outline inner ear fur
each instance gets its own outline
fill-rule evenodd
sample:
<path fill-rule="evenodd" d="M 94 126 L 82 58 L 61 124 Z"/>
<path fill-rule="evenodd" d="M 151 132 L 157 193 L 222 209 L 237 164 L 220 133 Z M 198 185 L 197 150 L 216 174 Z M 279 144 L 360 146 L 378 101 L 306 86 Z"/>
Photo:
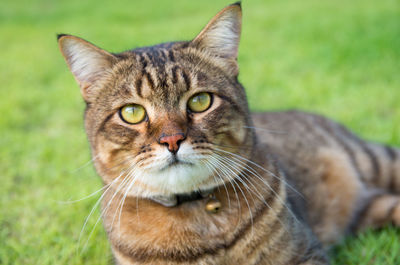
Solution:
<path fill-rule="evenodd" d="M 97 80 L 103 76 L 112 66 L 116 61 L 116 57 L 110 53 L 100 48 L 81 38 L 70 35 L 60 34 L 62 35 L 58 35 L 58 41 L 60 50 L 66 61 L 68 66 L 79 85 L 81 89 L 81 93 L 85 101 L 90 102 L 90 95 L 93 89 L 93 86 Z"/>
<path fill-rule="evenodd" d="M 218 57 L 233 60 L 237 59 L 241 28 L 242 14 L 240 2 L 229 5 L 216 14 L 203 29 L 192 42 L 194 44 L 198 47 L 206 50 Z"/>

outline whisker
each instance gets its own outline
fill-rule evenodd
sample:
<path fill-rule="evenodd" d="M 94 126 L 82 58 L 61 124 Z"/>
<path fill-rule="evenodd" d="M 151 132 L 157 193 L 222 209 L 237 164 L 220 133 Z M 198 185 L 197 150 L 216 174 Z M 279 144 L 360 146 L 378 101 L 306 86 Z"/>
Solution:
<path fill-rule="evenodd" d="M 103 187 L 92 193 L 83 197 L 84 198 L 74 200 L 64 201 L 56 201 L 57 203 L 62 204 L 70 204 L 79 202 L 89 198 L 95 195 L 101 191 L 107 188 L 107 187 L 112 184 L 111 183 L 104 185 L 103 186 Z M 119 165 L 127 162 L 131 157 L 132 156 L 127 156 L 129 157 L 124 158 L 122 162 L 112 167 L 108 169 L 107 170 L 111 169 Z M 91 161 L 87 162 L 88 163 Z M 92 160 L 94 160 L 93 158 Z"/>
<path fill-rule="evenodd" d="M 250 145 L 223 145 L 214 143 L 210 143 L 212 147 L 213 146 L 217 146 L 225 148 L 236 149 L 240 149 L 251 150 L 254 148 Z"/>
<path fill-rule="evenodd" d="M 231 206 L 230 196 L 226 185 L 225 182 L 221 176 L 219 176 L 219 174 L 215 171 L 216 169 L 209 161 L 205 161 L 205 163 L 209 165 L 211 168 L 211 172 L 214 173 L 214 171 L 217 175 L 217 176 L 223 184 L 227 197 L 228 201 L 228 207 L 230 210 Z M 218 184 L 218 181 L 217 182 Z"/>
<path fill-rule="evenodd" d="M 88 195 L 80 199 L 68 201 L 56 201 L 60 204 L 71 204 L 79 202 L 94 196 L 95 195 L 105 189 L 110 185 L 112 184 L 110 183 L 103 186 L 103 187 Z"/>
<path fill-rule="evenodd" d="M 235 164 L 237 163 L 228 159 L 222 156 L 219 156 L 232 166 L 236 168 L 237 172 L 238 172 L 237 177 L 238 179 L 242 178 L 239 176 L 242 174 L 253 188 L 256 190 L 254 191 L 249 188 L 247 189 L 253 192 L 257 192 L 256 196 L 277 216 L 278 216 L 278 214 L 273 207 L 270 206 L 262 195 L 254 184 L 250 181 L 253 179 L 249 177 L 246 173 L 242 171 L 240 172 L 235 166 L 241 166 L 243 169 L 244 167 L 239 164 Z M 264 192 L 274 191 L 273 192 L 274 194 L 279 201 L 286 207 L 289 212 L 294 218 L 295 221 L 299 222 L 297 218 L 291 210 L 275 191 L 268 185 L 269 189 L 270 190 L 265 190 L 263 187 Z M 279 218 L 279 221 L 287 232 L 288 232 L 286 228 L 285 229 L 285 225 Z"/>
<path fill-rule="evenodd" d="M 80 170 L 84 168 L 96 160 L 100 155 L 99 153 L 98 155 L 97 155 L 93 157 L 88 161 L 81 166 L 71 171 L 71 173 L 75 173 Z"/>
<path fill-rule="evenodd" d="M 113 196 L 111 198 L 108 202 L 106 206 L 102 211 L 101 215 L 99 216 L 104 216 L 107 212 L 112 202 L 115 197 L 115 196 L 119 195 L 120 197 L 123 195 L 119 194 L 121 188 L 122 190 L 125 185 L 125 184 L 129 182 L 131 176 L 129 175 L 131 171 L 135 168 L 136 164 L 132 164 L 127 170 L 128 171 L 129 169 L 129 172 L 125 174 L 125 177 L 114 192 Z"/>
<path fill-rule="evenodd" d="M 256 186 L 252 183 L 250 178 L 245 174 L 246 173 L 242 171 L 236 166 L 240 166 L 227 158 L 217 154 L 215 155 L 219 156 L 221 162 L 232 168 L 231 172 L 232 171 L 234 170 L 233 174 L 237 176 L 236 177 L 243 185 L 247 190 L 251 192 L 250 194 L 252 198 L 253 202 L 253 206 L 254 204 L 255 206 L 254 199 L 251 194 L 252 193 L 258 197 L 269 209 L 272 209 L 270 205 L 266 202 L 264 197 L 259 191 Z M 249 181 L 248 182 L 252 187 L 252 188 L 248 186 L 245 180 Z M 241 176 L 241 175 L 246 178 L 243 180 Z"/>
<path fill-rule="evenodd" d="M 126 190 L 125 194 L 122 201 L 119 214 L 118 221 L 119 222 L 118 225 L 118 229 L 120 232 L 120 227 L 122 211 L 124 203 L 128 193 L 131 189 L 139 175 L 136 175 L 136 176 L 133 175 L 134 173 L 133 171 L 132 174 L 131 172 L 132 176 L 134 177 Z M 118 211 L 118 208 L 117 209 Z"/>
<path fill-rule="evenodd" d="M 247 164 L 237 159 L 233 158 L 234 159 L 235 159 L 237 163 L 240 163 L 244 165 L 238 165 L 243 168 L 243 169 L 251 174 L 261 181 L 264 185 L 268 187 L 269 190 L 265 190 L 264 188 L 264 191 L 272 191 L 272 192 L 283 205 L 284 205 L 295 220 L 295 221 L 300 222 L 296 216 L 293 212 L 291 208 L 287 205 L 281 197 L 269 184 L 265 179 L 263 179 L 261 175 Z"/>
<path fill-rule="evenodd" d="M 244 175 L 245 179 L 249 181 L 249 185 L 250 183 L 256 190 L 259 196 L 257 197 L 263 201 L 265 201 L 264 197 L 261 194 L 258 190 L 250 180 L 245 172 L 241 171 L 236 167 L 241 165 L 233 163 L 235 161 L 232 161 L 225 157 L 215 154 L 219 156 L 221 160 L 220 161 L 234 168 L 231 170 L 235 170 L 236 172 L 235 174 L 238 179 L 241 179 L 240 175 Z M 243 185 L 246 185 L 249 191 L 255 192 L 249 188 L 245 182 L 243 182 Z"/>
<path fill-rule="evenodd" d="M 109 207 L 113 199 L 124 184 L 123 184 L 126 180 L 127 178 L 125 177 L 122 182 L 118 185 L 117 189 L 114 193 L 112 197 L 103 211 L 102 211 L 90 233 L 87 240 L 86 241 L 83 248 L 82 249 L 82 253 L 86 248 L 88 243 L 97 225 L 101 218 L 107 210 Z M 78 246 L 80 243 L 81 236 L 89 218 L 92 214 L 94 210 L 95 209 L 112 186 L 111 184 L 109 187 L 102 195 L 96 203 L 86 220 L 84 225 L 81 231 L 78 242 Z M 115 181 L 125 174 L 126 171 L 130 170 L 131 167 L 136 165 L 134 164 L 133 164 L 125 170 L 121 172 L 121 173 L 118 178 L 116 178 L 113 182 Z"/>
<path fill-rule="evenodd" d="M 250 129 L 254 129 L 263 131 L 273 134 L 287 134 L 287 132 L 277 130 L 273 130 L 265 128 L 250 126 L 241 126 L 244 128 Z"/>
<path fill-rule="evenodd" d="M 128 188 L 126 188 L 124 193 L 119 195 L 120 200 L 115 210 L 111 224 L 111 232 L 113 229 L 113 225 L 119 208 L 121 208 L 121 212 L 122 211 L 124 200 L 125 202 L 125 198 L 131 187 L 132 182 L 135 178 L 135 175 L 132 174 L 134 173 L 136 168 L 134 166 L 127 174 L 127 179 L 124 184 L 124 186 L 128 185 Z M 119 217 L 120 219 L 120 214 Z M 129 183 L 131 184 L 128 184 Z"/>
<path fill-rule="evenodd" d="M 83 232 L 85 229 L 88 222 L 88 221 L 92 215 L 94 211 L 97 207 L 101 201 L 102 199 L 114 184 L 120 179 L 123 174 L 123 171 L 117 178 L 113 180 L 105 191 L 96 202 L 94 206 L 92 208 L 89 214 L 86 218 L 83 226 L 80 232 L 79 238 L 78 241 L 78 246 L 80 245 L 81 237 L 82 239 Z"/>
<path fill-rule="evenodd" d="M 235 187 L 229 178 L 228 177 L 228 181 L 231 185 L 234 191 L 238 207 L 239 211 L 239 218 L 237 226 L 239 226 L 239 225 L 241 221 L 241 212 L 242 214 L 241 206 L 238 194 Z M 216 171 L 217 175 L 223 180 L 225 179 L 220 175 L 219 169 L 220 170 L 224 170 L 219 168 L 214 164 L 219 160 L 215 157 L 212 157 L 216 160 L 212 161 L 208 161 L 214 165 L 214 168 L 218 169 L 218 171 Z M 222 182 L 226 183 L 225 182 L 225 181 Z M 235 229 L 236 231 L 236 228 Z"/>
<path fill-rule="evenodd" d="M 236 184 L 237 187 L 243 196 L 243 197 L 248 208 L 251 221 L 252 229 L 252 236 L 254 231 L 253 222 L 253 217 L 250 205 L 244 192 L 240 186 L 236 181 L 235 178 L 231 177 L 228 173 L 227 170 L 230 171 L 230 169 L 218 159 L 217 160 L 218 165 L 224 169 L 225 169 L 225 175 L 232 183 Z M 253 202 L 254 205 L 254 198 L 252 198 Z M 251 193 L 250 194 L 252 197 Z M 238 203 L 240 203 L 239 201 Z M 232 171 L 231 172 L 232 174 Z"/>
<path fill-rule="evenodd" d="M 214 171 L 212 167 L 207 163 L 207 161 L 202 162 L 204 163 L 204 164 L 210 172 L 212 175 L 216 186 L 217 185 L 218 185 L 217 188 L 218 191 L 220 191 L 219 187 L 220 185 L 218 180 L 213 173 L 214 173 Z"/>
<path fill-rule="evenodd" d="M 267 173 L 271 176 L 281 181 L 293 191 L 303 198 L 304 198 L 304 196 L 292 186 L 283 178 L 279 177 L 269 170 L 268 170 L 256 163 L 237 154 L 229 152 L 228 151 L 217 148 L 213 148 L 217 151 L 229 154 L 239 159 L 241 159 L 253 165 Z"/>

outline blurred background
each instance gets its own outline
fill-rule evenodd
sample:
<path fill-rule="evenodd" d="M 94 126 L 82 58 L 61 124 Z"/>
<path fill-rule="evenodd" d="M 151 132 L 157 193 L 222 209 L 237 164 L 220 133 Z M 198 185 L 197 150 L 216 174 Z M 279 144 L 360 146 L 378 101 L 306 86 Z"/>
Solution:
<path fill-rule="evenodd" d="M 83 114 L 84 104 L 78 88 L 59 51 L 56 40 L 56 33 L 67 33 L 80 36 L 112 52 L 168 41 L 192 39 L 218 11 L 232 2 L 219 0 L 189 1 L 185 0 L 163 1 L 149 0 L 145 1 L 45 0 L 2 0 L 0 7 L 0 264 L 110 264 L 111 254 L 101 223 L 94 227 L 100 214 L 97 208 L 81 234 L 85 220 L 101 194 L 73 203 L 65 202 L 82 199 L 101 188 L 100 178 L 94 172 L 83 126 Z M 246 88 L 251 109 L 256 111 L 296 108 L 323 114 L 343 123 L 359 135 L 371 140 L 400 146 L 400 2 L 396 0 L 340 0 L 332 1 L 310 0 L 243 0 L 243 29 L 239 53 L 240 80 Z M 391 227 L 377 231 L 368 231 L 356 237 L 348 238 L 331 250 L 334 264 L 400 264 L 400 230 Z"/>

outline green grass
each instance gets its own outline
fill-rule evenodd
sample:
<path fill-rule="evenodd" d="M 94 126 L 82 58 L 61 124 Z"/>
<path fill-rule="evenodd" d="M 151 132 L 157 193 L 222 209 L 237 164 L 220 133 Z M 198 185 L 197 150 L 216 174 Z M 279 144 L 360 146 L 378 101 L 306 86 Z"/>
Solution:
<path fill-rule="evenodd" d="M 58 50 L 55 33 L 67 33 L 79 35 L 113 52 L 166 41 L 190 39 L 195 36 L 210 18 L 229 2 L 220 0 L 192 1 L 136 1 L 128 0 L 107 2 L 93 1 L 7 0 L 0 2 L 0 137 L 0 264 L 108 264 L 111 256 L 107 240 L 100 223 L 89 239 L 89 235 L 100 213 L 96 211 L 82 237 L 82 242 L 78 244 L 79 235 L 85 219 L 98 196 L 72 204 L 64 204 L 59 202 L 82 198 L 101 187 L 101 183 L 90 164 L 82 166 L 91 159 L 83 128 L 82 113 L 84 106 L 77 87 Z M 283 0 L 244 0 L 243 32 L 239 60 L 241 68 L 240 79 L 247 89 L 251 110 L 270 110 L 294 108 L 318 112 L 340 121 L 365 138 L 400 146 L 400 5 L 398 0 L 332 1 L 308 0 L 299 1 Z M 395 228 L 386 228 L 380 231 L 369 231 L 356 237 L 348 238 L 332 250 L 334 264 L 400 264 L 400 230 Z M 81 251 L 86 239 L 88 243 L 86 250 Z"/>

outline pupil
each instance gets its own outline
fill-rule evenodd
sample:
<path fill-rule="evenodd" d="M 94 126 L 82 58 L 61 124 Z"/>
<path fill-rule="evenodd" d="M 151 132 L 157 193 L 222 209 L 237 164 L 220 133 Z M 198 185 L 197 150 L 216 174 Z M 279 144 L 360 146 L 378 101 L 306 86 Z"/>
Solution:
<path fill-rule="evenodd" d="M 204 105 L 204 104 L 206 100 L 206 99 L 205 95 L 199 95 L 197 99 L 198 103 L 198 104 L 203 105 Z"/>

